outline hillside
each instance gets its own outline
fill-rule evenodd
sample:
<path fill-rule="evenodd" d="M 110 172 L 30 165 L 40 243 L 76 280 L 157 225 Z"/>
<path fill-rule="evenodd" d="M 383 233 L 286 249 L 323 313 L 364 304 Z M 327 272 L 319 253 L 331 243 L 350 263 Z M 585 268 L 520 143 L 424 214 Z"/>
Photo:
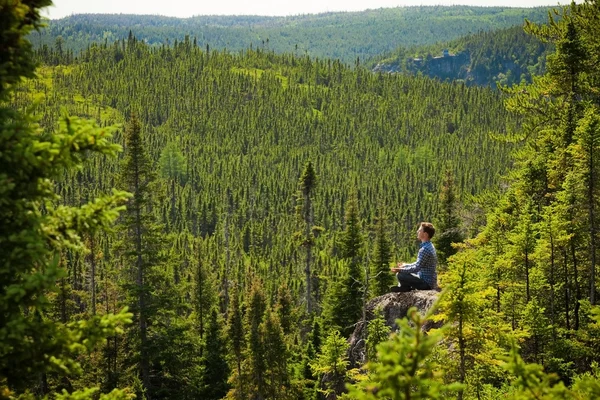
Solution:
<path fill-rule="evenodd" d="M 126 15 L 76 15 L 59 20 L 48 21 L 48 28 L 29 37 L 35 46 L 55 46 L 57 38 L 61 38 L 63 49 L 73 49 L 77 54 L 91 43 L 127 39 L 130 29 L 138 39 L 153 45 L 158 45 L 183 41 L 185 37 L 196 38 L 199 46 L 238 51 L 251 47 L 272 50 L 278 53 L 292 53 L 322 58 L 339 59 L 346 63 L 354 64 L 357 58 L 364 61 L 384 53 L 389 53 L 400 46 L 404 47 L 437 43 L 442 39 L 449 40 L 472 33 L 509 27 L 522 24 L 525 18 L 538 22 L 544 21 L 547 17 L 548 8 L 511 8 L 455 6 L 449 7 L 438 6 L 434 7 L 405 7 L 369 10 L 361 12 L 342 12 L 284 17 L 236 16 L 200 16 L 184 19 L 156 16 Z"/>
<path fill-rule="evenodd" d="M 173 230 L 205 235 L 214 233 L 223 211 L 224 194 L 228 193 L 235 205 L 235 229 L 238 233 L 253 232 L 253 247 L 278 264 L 293 256 L 290 240 L 294 229 L 293 196 L 301 169 L 307 160 L 313 160 L 320 181 L 314 213 L 332 241 L 343 225 L 344 205 L 352 188 L 357 188 L 361 197 L 361 215 L 370 221 L 379 206 L 388 210 L 394 239 L 403 255 L 412 248 L 413 225 L 420 220 L 437 216 L 437 200 L 445 168 L 455 168 L 458 191 L 467 194 L 475 194 L 497 183 L 500 175 L 508 165 L 508 147 L 488 137 L 490 133 L 502 134 L 516 129 L 516 121 L 504 111 L 500 94 L 459 84 L 442 84 L 426 78 L 375 75 L 361 68 L 354 71 L 337 61 L 323 61 L 251 49 L 239 55 L 214 51 L 208 52 L 185 41 L 174 47 L 153 48 L 133 39 L 123 48 L 119 42 L 109 46 L 94 46 L 71 65 L 45 68 L 45 85 L 31 83 L 38 93 L 16 98 L 19 104 L 25 104 L 40 95 L 43 100 L 42 121 L 50 129 L 63 108 L 74 114 L 95 118 L 103 123 L 123 122 L 133 111 L 138 114 L 148 139 L 149 151 L 157 163 L 165 146 L 173 144 L 187 161 L 185 175 L 170 190 L 161 218 Z M 93 186 L 108 187 L 106 180 L 118 165 L 105 166 Z"/>
<path fill-rule="evenodd" d="M 522 82 L 531 82 L 533 76 L 545 73 L 547 55 L 553 50 L 553 46 L 544 42 L 532 35 L 525 33 L 521 25 L 510 28 L 472 34 L 454 40 L 428 45 L 397 49 L 391 55 L 383 56 L 378 60 L 374 60 L 370 63 L 374 71 L 398 73 L 419 74 L 449 81 L 459 80 L 466 83 L 494 87 L 498 84 L 511 85 Z"/>

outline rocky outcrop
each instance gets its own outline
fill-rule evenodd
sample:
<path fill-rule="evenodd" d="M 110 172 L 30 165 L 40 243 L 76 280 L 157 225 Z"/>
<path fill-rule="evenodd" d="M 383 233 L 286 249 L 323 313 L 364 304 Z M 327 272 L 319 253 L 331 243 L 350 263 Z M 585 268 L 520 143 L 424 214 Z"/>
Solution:
<path fill-rule="evenodd" d="M 422 291 L 416 290 L 411 292 L 399 293 L 389 293 L 371 300 L 367 305 L 366 319 L 367 323 L 375 317 L 376 310 L 381 309 L 387 326 L 391 327 L 393 331 L 397 329 L 395 322 L 398 319 L 406 317 L 408 310 L 414 306 L 424 316 L 438 298 L 439 292 L 431 290 L 427 291 Z M 361 320 L 356 326 L 355 330 L 349 340 L 350 345 L 349 358 L 352 367 L 365 363 L 365 345 L 366 331 Z M 441 326 L 440 322 L 427 321 L 422 329 L 426 331 L 432 328 Z"/>

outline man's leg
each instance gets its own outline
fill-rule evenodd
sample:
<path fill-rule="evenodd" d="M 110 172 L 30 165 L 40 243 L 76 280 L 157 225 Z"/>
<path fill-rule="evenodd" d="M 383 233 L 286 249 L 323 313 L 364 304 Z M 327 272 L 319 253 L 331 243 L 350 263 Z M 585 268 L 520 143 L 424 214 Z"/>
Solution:
<path fill-rule="evenodd" d="M 405 290 L 410 290 L 414 289 L 421 290 L 432 290 L 428 283 L 424 281 L 419 277 L 407 272 L 401 271 L 396 275 L 401 287 L 405 288 Z"/>

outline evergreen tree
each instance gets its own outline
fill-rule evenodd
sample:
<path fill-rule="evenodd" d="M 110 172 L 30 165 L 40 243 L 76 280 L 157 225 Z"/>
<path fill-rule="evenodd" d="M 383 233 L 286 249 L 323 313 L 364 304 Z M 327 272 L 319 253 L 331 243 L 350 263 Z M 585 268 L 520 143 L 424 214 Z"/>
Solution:
<path fill-rule="evenodd" d="M 344 383 L 347 377 L 347 367 L 349 363 L 347 356 L 349 345 L 340 332 L 333 329 L 327 337 L 319 354 L 314 362 L 310 364 L 313 374 L 320 378 L 320 391 L 328 398 L 332 395 L 338 395 L 345 391 Z"/>
<path fill-rule="evenodd" d="M 375 232 L 376 236 L 375 241 L 375 249 L 373 263 L 374 281 L 373 296 L 380 296 L 388 292 L 390 287 L 394 284 L 395 277 L 390 271 L 390 262 L 392 257 L 391 250 L 391 244 L 388 238 L 386 219 L 381 209 L 379 209 L 378 216 L 375 228 Z"/>
<path fill-rule="evenodd" d="M 242 311 L 240 308 L 239 295 L 236 285 L 236 290 L 234 291 L 231 304 L 229 308 L 228 325 L 228 332 L 229 346 L 233 355 L 233 360 L 235 364 L 235 372 L 232 377 L 233 388 L 228 394 L 227 398 L 241 399 L 245 398 L 244 383 L 242 375 L 242 368 L 243 354 L 245 342 Z"/>
<path fill-rule="evenodd" d="M 261 325 L 263 322 L 267 306 L 263 286 L 259 280 L 255 279 L 252 284 L 249 295 L 244 324 L 244 330 L 246 334 L 246 339 L 247 347 L 244 359 L 246 366 L 243 370 L 244 378 L 244 387 L 247 391 L 248 395 L 253 398 L 264 398 L 266 387 L 266 374 L 267 366 L 265 360 L 265 344 L 261 336 Z"/>
<path fill-rule="evenodd" d="M 456 195 L 456 189 L 453 175 L 451 170 L 447 169 L 445 173 L 442 189 L 440 193 L 440 211 L 436 225 L 437 229 L 434 239 L 436 250 L 440 264 L 446 264 L 446 260 L 457 251 L 452 247 L 452 243 L 459 243 L 463 241 L 464 237 L 461 231 L 461 222 L 458 213 L 458 207 Z"/>
<path fill-rule="evenodd" d="M 351 196 L 346 206 L 346 211 L 345 220 L 346 228 L 342 235 L 340 256 L 344 261 L 344 273 L 334 285 L 330 295 L 327 314 L 333 325 L 339 327 L 344 336 L 348 337 L 354 329 L 354 325 L 359 319 L 362 314 L 362 309 L 363 291 L 366 290 L 363 284 L 361 264 L 361 256 L 362 236 L 358 212 L 358 201 L 356 193 Z"/>
<path fill-rule="evenodd" d="M 312 276 L 311 272 L 312 262 L 312 250 L 315 244 L 314 241 L 318 230 L 314 224 L 313 196 L 316 186 L 316 175 L 310 159 L 306 164 L 298 183 L 298 191 L 296 199 L 296 212 L 300 229 L 296 234 L 300 242 L 300 246 L 305 249 L 305 263 L 304 270 L 305 274 L 306 300 L 307 311 L 310 316 L 313 312 L 312 285 Z"/>
<path fill-rule="evenodd" d="M 151 288 L 148 281 L 149 270 L 156 262 L 157 253 L 152 232 L 153 217 L 147 212 L 152 205 L 152 195 L 151 186 L 155 178 L 153 166 L 147 154 L 142 140 L 140 122 L 133 114 L 125 130 L 125 144 L 126 157 L 123 162 L 121 179 L 123 187 L 133 194 L 122 222 L 123 230 L 126 236 L 124 253 L 128 255 L 133 265 L 126 265 L 127 276 L 125 277 L 137 325 L 136 337 L 139 342 L 139 346 L 136 350 L 139 354 L 139 376 L 145 396 L 151 397 L 152 392 L 150 378 L 150 360 L 148 336 L 148 321 L 152 316 L 150 311 L 154 309 L 151 297 Z"/>
<path fill-rule="evenodd" d="M 462 386 L 454 384 L 445 385 L 436 378 L 435 372 L 438 367 L 432 359 L 428 357 L 434 346 L 441 338 L 441 331 L 436 331 L 426 335 L 420 330 L 428 316 L 422 317 L 414 307 L 408 311 L 407 319 L 397 321 L 399 328 L 398 332 L 393 335 L 391 340 L 381 343 L 378 348 L 377 362 L 369 363 L 369 374 L 367 379 L 349 387 L 350 391 L 348 398 L 353 399 L 433 399 L 444 398 Z"/>
<path fill-rule="evenodd" d="M 200 398 L 210 400 L 218 400 L 224 397 L 227 393 L 229 387 L 227 381 L 230 371 L 226 359 L 226 343 L 222 331 L 222 321 L 220 321 L 216 308 L 213 308 L 210 314 L 210 318 L 207 329 L 207 333 L 202 357 L 200 365 L 202 370 L 202 384 L 200 392 Z"/>
<path fill-rule="evenodd" d="M 287 345 L 285 338 L 284 332 L 280 323 L 278 315 L 269 309 L 266 313 L 265 318 L 260 328 L 261 339 L 263 342 L 265 369 L 265 399 L 292 399 L 296 398 L 292 394 L 290 384 L 290 374 L 288 368 L 288 361 L 289 357 Z"/>
<path fill-rule="evenodd" d="M 376 317 L 369 321 L 367 329 L 366 348 L 366 358 L 368 362 L 373 362 L 377 360 L 377 348 L 381 342 L 388 341 L 391 330 L 385 323 L 382 311 L 378 309 L 376 312 Z"/>
<path fill-rule="evenodd" d="M 209 315 L 211 309 L 216 303 L 216 297 L 215 288 L 216 282 L 210 271 L 205 258 L 200 247 L 200 240 L 196 247 L 196 266 L 193 296 L 193 302 L 195 314 L 198 324 L 198 332 L 201 339 L 203 339 L 205 327 L 205 323 Z"/>

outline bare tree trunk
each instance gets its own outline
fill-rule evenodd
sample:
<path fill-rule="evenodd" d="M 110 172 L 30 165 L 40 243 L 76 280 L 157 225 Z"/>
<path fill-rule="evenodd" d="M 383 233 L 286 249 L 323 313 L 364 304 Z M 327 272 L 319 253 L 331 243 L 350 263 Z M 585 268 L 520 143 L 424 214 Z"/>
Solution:
<path fill-rule="evenodd" d="M 553 342 L 557 341 L 556 340 L 556 335 L 555 312 L 555 290 L 554 292 L 555 280 L 554 272 L 555 264 L 555 251 L 554 240 L 553 235 L 551 229 L 552 229 L 550 225 L 550 240 L 551 250 L 550 259 L 551 263 L 550 278 L 550 302 L 551 308 L 550 313 L 552 329 L 552 334 Z"/>
<path fill-rule="evenodd" d="M 90 262 L 91 268 L 90 275 L 91 297 L 91 303 L 92 315 L 96 315 L 96 284 L 95 280 L 96 274 L 96 261 L 95 246 L 95 242 L 92 234 L 90 237 Z"/>
<path fill-rule="evenodd" d="M 229 229 L 229 210 L 225 217 L 224 231 L 225 251 L 225 273 L 223 274 L 222 283 L 224 295 L 223 302 L 223 308 L 222 312 L 225 313 L 227 312 L 229 303 L 228 282 L 230 273 L 230 258 Z"/>
<path fill-rule="evenodd" d="M 311 274 L 312 252 L 311 230 L 313 225 L 312 205 L 309 193 L 304 195 L 305 209 L 305 243 L 306 251 L 305 270 L 306 292 L 307 311 L 309 316 L 312 315 L 313 308 L 312 305 L 312 287 Z"/>
<path fill-rule="evenodd" d="M 566 251 L 563 251 L 564 272 L 565 276 L 564 275 L 565 305 L 565 313 L 566 329 L 570 331 L 570 326 L 569 309 L 570 305 L 569 290 L 568 267 L 568 259 Z"/>
<path fill-rule="evenodd" d="M 592 143 L 590 144 L 589 167 L 590 177 L 588 187 L 589 224 L 590 244 L 591 261 L 590 268 L 590 302 L 593 306 L 595 303 L 595 275 L 596 253 L 595 233 L 596 231 L 595 224 L 594 191 L 595 174 L 594 173 L 594 143 L 592 138 Z"/>

